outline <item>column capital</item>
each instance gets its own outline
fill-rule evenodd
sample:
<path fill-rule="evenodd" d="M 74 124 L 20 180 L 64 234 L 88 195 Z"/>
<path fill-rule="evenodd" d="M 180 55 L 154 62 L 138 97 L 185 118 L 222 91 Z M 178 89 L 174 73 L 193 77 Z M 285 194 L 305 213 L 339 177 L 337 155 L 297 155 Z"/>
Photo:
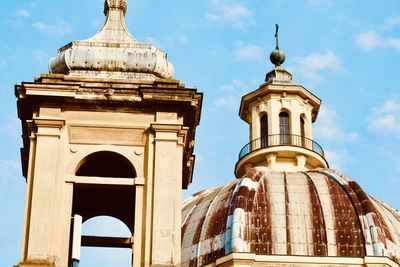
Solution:
<path fill-rule="evenodd" d="M 39 117 L 34 117 L 33 120 L 34 125 L 36 125 L 37 129 L 36 137 L 37 136 L 45 136 L 52 137 L 50 136 L 59 137 L 60 135 L 60 130 L 65 124 L 65 120 L 60 118 Z"/>

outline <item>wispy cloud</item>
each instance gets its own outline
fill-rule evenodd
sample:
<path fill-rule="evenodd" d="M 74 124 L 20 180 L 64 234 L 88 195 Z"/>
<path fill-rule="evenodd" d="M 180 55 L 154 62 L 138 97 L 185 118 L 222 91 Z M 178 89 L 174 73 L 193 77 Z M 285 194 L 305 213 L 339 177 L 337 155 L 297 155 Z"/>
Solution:
<path fill-rule="evenodd" d="M 156 47 L 163 48 L 163 49 L 175 47 L 175 46 L 180 44 L 184 44 L 188 42 L 188 37 L 184 33 L 176 31 L 172 34 L 171 34 L 166 37 L 159 39 L 149 36 L 148 36 L 144 38 L 144 42 L 155 45 Z"/>
<path fill-rule="evenodd" d="M 38 64 L 43 65 L 48 63 L 49 57 L 45 51 L 41 50 L 34 50 L 32 53 L 33 58 Z"/>
<path fill-rule="evenodd" d="M 383 24 L 378 27 L 379 29 L 384 30 L 390 30 L 392 29 L 400 26 L 400 16 L 394 16 L 386 19 Z"/>
<path fill-rule="evenodd" d="M 20 162 L 19 162 L 15 160 L 8 160 L 0 159 L 0 184 L 5 185 L 3 184 L 9 183 L 10 179 L 17 179 L 15 178 L 21 175 Z"/>
<path fill-rule="evenodd" d="M 400 103 L 392 100 L 389 100 L 384 102 L 381 106 L 373 108 L 370 113 L 367 119 L 369 123 L 368 125 L 369 129 L 378 133 L 383 134 L 396 134 L 396 135 L 400 134 Z"/>
<path fill-rule="evenodd" d="M 64 21 L 58 21 L 57 23 L 53 24 L 47 24 L 43 22 L 36 22 L 32 24 L 33 27 L 40 32 L 45 34 L 54 35 L 64 35 L 72 31 L 72 26 L 66 22 Z"/>
<path fill-rule="evenodd" d="M 381 37 L 376 31 L 372 30 L 368 30 L 368 31 L 361 33 L 358 35 L 356 41 L 358 46 L 364 50 L 371 50 L 380 46 L 383 44 L 383 41 Z"/>
<path fill-rule="evenodd" d="M 348 147 L 350 143 L 356 142 L 360 136 L 355 132 L 346 130 L 341 123 L 340 117 L 334 109 L 331 109 L 324 106 L 321 106 L 318 118 L 314 128 L 314 139 L 321 144 L 324 148 L 326 158 L 329 163 L 330 168 L 337 169 L 344 169 L 347 164 L 351 163 L 351 158 L 349 155 Z"/>
<path fill-rule="evenodd" d="M 15 136 L 19 136 L 21 132 L 20 127 L 20 123 L 18 119 L 16 119 L 16 115 L 15 114 L 11 114 L 3 117 L 0 125 L 0 135 L 5 136 L 7 136 L 15 138 Z"/>
<path fill-rule="evenodd" d="M 230 83 L 221 85 L 218 89 L 218 90 L 221 94 L 221 96 L 214 100 L 214 108 L 218 109 L 219 110 L 225 110 L 231 112 L 237 112 L 237 110 L 239 106 L 241 98 L 245 93 L 248 88 L 245 87 L 246 85 L 249 86 L 250 83 L 244 83 L 243 81 L 236 79 L 235 79 Z"/>
<path fill-rule="evenodd" d="M 21 10 L 17 10 L 15 13 L 16 16 L 26 18 L 30 17 L 30 13 L 29 11 L 24 9 L 19 9 Z"/>
<path fill-rule="evenodd" d="M 261 47 L 254 44 L 245 44 L 241 42 L 237 42 L 236 45 L 235 51 L 235 55 L 238 60 L 257 60 L 262 59 L 264 54 L 265 54 L 264 48 Z"/>
<path fill-rule="evenodd" d="M 322 139 L 330 143 L 330 144 L 334 143 L 338 144 L 352 142 L 356 141 L 358 138 L 358 133 L 344 130 L 340 123 L 339 117 L 336 111 L 332 109 L 322 106 L 319 113 L 318 120 L 314 129 L 314 134 L 318 139 Z"/>
<path fill-rule="evenodd" d="M 392 36 L 387 33 L 400 26 L 400 16 L 396 16 L 394 17 L 389 17 L 380 25 L 362 32 L 358 33 L 355 38 L 357 46 L 363 50 L 368 51 L 379 48 L 388 48 L 393 49 L 400 52 L 400 38 Z"/>
<path fill-rule="evenodd" d="M 253 15 L 253 14 L 246 5 L 242 4 L 234 3 L 229 0 L 212 0 L 212 11 L 206 14 L 206 19 L 211 22 L 221 23 L 225 23 L 230 25 L 233 27 L 241 29 L 245 28 L 249 24 L 249 20 Z"/>
<path fill-rule="evenodd" d="M 329 167 L 333 169 L 339 170 L 343 170 L 345 165 L 351 161 L 348 153 L 347 150 L 343 149 L 325 149 L 325 156 L 327 160 L 329 163 Z"/>
<path fill-rule="evenodd" d="M 305 78 L 315 82 L 322 80 L 322 76 L 321 72 L 327 71 L 332 72 L 342 72 L 344 69 L 341 58 L 331 50 L 327 50 L 323 53 L 316 52 L 306 56 L 302 57 L 297 57 L 293 59 L 297 65 L 296 70 Z"/>

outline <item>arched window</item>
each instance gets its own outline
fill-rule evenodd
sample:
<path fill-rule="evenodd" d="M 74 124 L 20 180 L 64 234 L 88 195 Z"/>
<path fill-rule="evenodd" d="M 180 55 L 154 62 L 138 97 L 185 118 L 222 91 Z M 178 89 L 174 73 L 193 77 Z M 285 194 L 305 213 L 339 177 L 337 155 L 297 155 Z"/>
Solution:
<path fill-rule="evenodd" d="M 101 151 L 92 154 L 86 157 L 76 173 L 76 176 L 88 176 L 107 177 L 130 178 L 136 178 L 136 172 L 131 162 L 121 155 L 114 152 L 106 151 Z"/>
<path fill-rule="evenodd" d="M 265 114 L 261 117 L 260 121 L 261 137 L 261 147 L 267 147 L 268 145 L 268 116 L 269 115 Z"/>
<path fill-rule="evenodd" d="M 300 117 L 300 129 L 301 143 L 302 147 L 305 147 L 305 141 L 306 143 L 305 134 L 305 122 L 303 117 Z"/>
<path fill-rule="evenodd" d="M 282 145 L 286 144 L 290 144 L 290 129 L 289 114 L 286 112 L 282 112 L 279 114 L 280 130 L 280 144 Z"/>
<path fill-rule="evenodd" d="M 135 187 L 131 186 L 125 186 L 118 184 L 112 184 L 90 183 L 93 180 L 99 181 L 98 177 L 105 177 L 110 179 L 117 178 L 136 178 L 136 170 L 130 161 L 123 156 L 117 153 L 109 151 L 101 151 L 91 154 L 82 160 L 76 171 L 76 176 L 82 176 L 86 177 L 89 183 L 76 183 L 74 184 L 73 191 L 72 212 L 70 216 L 81 215 L 83 223 L 97 217 L 108 216 L 113 218 L 120 223 L 125 224 L 123 228 L 125 232 L 124 237 L 106 236 L 100 230 L 98 236 L 82 236 L 81 245 L 84 247 L 89 247 L 85 252 L 92 254 L 95 258 L 82 258 L 83 266 L 100 266 L 98 263 L 94 264 L 92 260 L 101 259 L 91 252 L 103 255 L 107 253 L 117 253 L 119 257 L 124 258 L 123 262 L 123 266 L 131 266 L 132 248 L 131 237 L 134 236 L 135 222 L 135 213 L 136 191 Z M 119 266 L 116 261 L 113 265 L 107 261 L 107 266 Z M 107 227 L 107 222 L 102 225 Z M 93 247 L 97 248 L 93 250 Z"/>

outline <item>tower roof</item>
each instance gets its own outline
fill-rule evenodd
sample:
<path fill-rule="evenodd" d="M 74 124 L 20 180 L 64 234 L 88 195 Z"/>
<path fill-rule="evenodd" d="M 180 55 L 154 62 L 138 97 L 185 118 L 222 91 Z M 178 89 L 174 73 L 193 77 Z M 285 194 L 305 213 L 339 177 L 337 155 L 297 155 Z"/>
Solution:
<path fill-rule="evenodd" d="M 232 253 L 252 253 L 256 255 L 274 255 L 351 257 L 362 258 L 368 256 L 384 256 L 400 264 L 400 213 L 387 205 L 367 195 L 356 182 L 345 175 L 334 170 L 326 169 L 304 172 L 270 172 L 264 167 L 256 167 L 240 178 L 224 186 L 200 192 L 189 199 L 183 204 L 182 249 L 182 266 L 200 266 L 214 262 L 219 258 Z"/>
<path fill-rule="evenodd" d="M 105 24 L 102 28 L 96 35 L 89 39 L 81 41 L 74 41 L 59 49 L 58 55 L 50 60 L 49 65 L 49 69 L 51 73 L 90 78 L 92 77 L 131 78 L 142 80 L 154 80 L 158 78 L 173 78 L 174 69 L 172 64 L 168 62 L 166 54 L 151 44 L 143 44 L 138 42 L 128 30 L 125 24 L 125 17 L 127 10 L 127 5 L 126 0 L 105 0 L 104 11 L 106 18 Z"/>

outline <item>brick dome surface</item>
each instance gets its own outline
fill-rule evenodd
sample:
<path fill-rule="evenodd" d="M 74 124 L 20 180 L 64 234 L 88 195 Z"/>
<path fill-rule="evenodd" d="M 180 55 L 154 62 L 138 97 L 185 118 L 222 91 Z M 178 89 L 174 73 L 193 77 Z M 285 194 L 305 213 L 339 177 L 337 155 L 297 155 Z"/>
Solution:
<path fill-rule="evenodd" d="M 182 266 L 199 266 L 214 262 L 219 258 L 233 252 L 248 252 L 260 255 L 288 255 L 350 257 L 381 256 L 389 258 L 400 264 L 400 212 L 366 194 L 357 183 L 345 175 L 334 170 L 326 169 L 304 172 L 270 172 L 265 168 L 259 167 L 253 169 L 240 179 L 236 179 L 227 185 L 199 192 L 184 202 L 182 213 Z"/>

